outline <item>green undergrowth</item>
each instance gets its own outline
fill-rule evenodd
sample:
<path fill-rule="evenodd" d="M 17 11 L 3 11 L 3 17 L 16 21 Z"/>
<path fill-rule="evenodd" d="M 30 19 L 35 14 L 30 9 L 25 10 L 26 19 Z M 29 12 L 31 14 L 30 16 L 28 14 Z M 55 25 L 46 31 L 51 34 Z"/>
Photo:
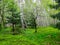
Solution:
<path fill-rule="evenodd" d="M 8 31 L 9 27 L 8 30 L 7 28 L 4 34 L 4 30 L 0 32 L 0 45 L 60 45 L 60 30 L 57 29 L 52 27 L 42 27 L 44 28 L 41 27 L 37 29 L 39 31 L 36 33 L 35 34 L 34 29 L 26 29 L 26 31 L 25 32 L 21 34 L 15 35 L 10 34 Z M 7 31 L 7 32 L 6 33 L 6 31 Z"/>

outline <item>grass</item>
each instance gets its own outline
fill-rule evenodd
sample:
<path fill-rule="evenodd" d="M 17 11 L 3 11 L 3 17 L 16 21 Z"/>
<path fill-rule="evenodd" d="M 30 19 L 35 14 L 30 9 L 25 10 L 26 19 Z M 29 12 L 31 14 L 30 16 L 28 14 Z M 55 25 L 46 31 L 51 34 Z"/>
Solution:
<path fill-rule="evenodd" d="M 13 35 L 8 32 L 8 29 L 4 31 L 4 30 L 0 32 L 0 45 L 60 45 L 60 30 L 57 29 L 52 27 L 44 27 L 42 28 L 41 26 L 39 29 L 38 27 L 38 32 L 36 33 L 34 33 L 34 29 L 26 29 L 25 33 L 17 35 Z"/>

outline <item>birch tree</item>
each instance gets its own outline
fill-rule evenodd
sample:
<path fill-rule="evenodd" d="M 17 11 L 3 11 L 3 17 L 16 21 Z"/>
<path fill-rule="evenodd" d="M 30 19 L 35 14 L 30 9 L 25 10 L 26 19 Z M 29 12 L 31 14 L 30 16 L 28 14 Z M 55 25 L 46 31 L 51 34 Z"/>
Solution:
<path fill-rule="evenodd" d="M 25 28 L 24 16 L 23 7 L 24 9 L 25 0 L 18 0 L 17 3 L 18 1 L 18 5 L 20 8 L 20 15 L 22 27 L 23 31 Z"/>

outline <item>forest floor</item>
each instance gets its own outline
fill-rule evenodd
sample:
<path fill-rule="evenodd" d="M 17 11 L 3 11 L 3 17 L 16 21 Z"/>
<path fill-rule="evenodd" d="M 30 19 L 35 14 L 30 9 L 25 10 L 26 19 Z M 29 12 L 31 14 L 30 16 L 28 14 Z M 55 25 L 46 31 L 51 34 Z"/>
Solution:
<path fill-rule="evenodd" d="M 34 33 L 34 29 L 26 29 L 25 33 L 16 35 L 9 34 L 8 31 L 4 30 L 5 31 L 0 31 L 0 45 L 60 45 L 60 30 L 57 29 L 52 27 L 46 27 L 48 28 L 43 27 L 45 28 L 38 28 L 38 32 L 36 33 Z"/>

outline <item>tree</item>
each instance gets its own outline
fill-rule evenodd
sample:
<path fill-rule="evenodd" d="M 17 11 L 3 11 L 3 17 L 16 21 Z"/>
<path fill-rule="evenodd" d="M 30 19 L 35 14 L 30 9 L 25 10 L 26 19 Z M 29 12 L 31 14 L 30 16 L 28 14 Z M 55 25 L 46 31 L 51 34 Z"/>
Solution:
<path fill-rule="evenodd" d="M 1 27 L 3 30 L 5 26 L 5 13 L 8 13 L 6 11 L 6 7 L 8 3 L 8 0 L 0 0 L 0 17 L 1 23 L 0 21 Z"/>
<path fill-rule="evenodd" d="M 26 17 L 28 27 L 29 26 L 30 26 L 35 29 L 35 32 L 37 32 L 37 27 L 36 20 L 37 18 L 36 19 L 37 14 L 33 14 L 37 12 L 33 12 L 35 11 L 34 8 L 36 7 L 36 3 L 32 3 L 34 2 L 31 0 L 27 0 L 29 1 L 25 0 L 25 5 L 24 10 L 25 8 L 24 13 Z"/>
<path fill-rule="evenodd" d="M 25 30 L 26 24 L 25 25 L 24 14 L 23 10 L 24 8 L 24 4 L 25 0 L 17 0 L 18 5 L 20 8 L 20 17 L 21 21 L 22 29 Z"/>
<path fill-rule="evenodd" d="M 58 18 L 56 19 L 60 20 L 60 0 L 53 0 L 58 4 L 54 5 L 51 5 L 51 8 L 55 8 L 53 9 L 58 10 L 58 13 L 55 14 L 50 17 L 56 18 Z M 59 21 L 58 22 L 56 25 L 57 28 L 60 29 L 60 21 Z"/>
<path fill-rule="evenodd" d="M 18 10 L 18 6 L 13 2 L 15 1 L 11 1 L 8 5 L 8 9 L 7 11 L 9 14 L 9 16 L 7 16 L 8 21 L 7 19 L 8 23 L 11 23 L 12 25 L 12 31 L 14 35 L 15 33 L 14 34 L 15 30 L 16 24 L 20 24 L 19 23 L 20 18 L 19 20 L 20 15 L 18 14 L 20 14 Z"/>
<path fill-rule="evenodd" d="M 2 0 L 0 1 L 1 5 L 0 3 L 0 9 L 1 21 L 1 27 L 3 30 L 4 26 L 4 9 L 5 7 L 4 0 Z"/>

